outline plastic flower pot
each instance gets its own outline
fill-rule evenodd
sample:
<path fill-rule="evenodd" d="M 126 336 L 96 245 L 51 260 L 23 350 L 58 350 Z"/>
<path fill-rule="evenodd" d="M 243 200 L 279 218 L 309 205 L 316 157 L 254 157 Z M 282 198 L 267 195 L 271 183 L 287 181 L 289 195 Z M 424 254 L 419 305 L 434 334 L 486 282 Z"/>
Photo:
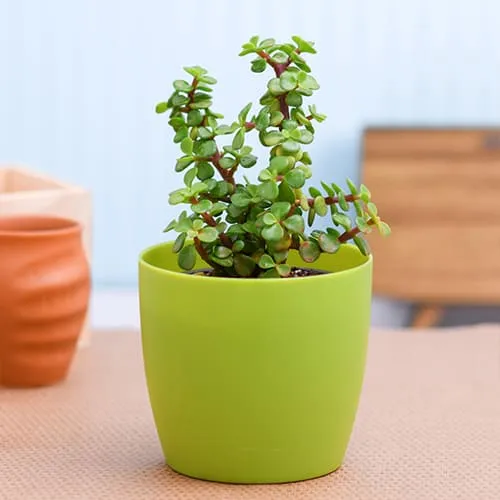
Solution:
<path fill-rule="evenodd" d="M 182 273 L 177 266 L 170 242 L 147 249 L 140 255 L 139 274 L 143 353 L 149 396 L 156 426 L 167 464 L 174 470 L 188 476 L 212 481 L 236 483 L 274 483 L 304 480 L 328 474 L 341 466 L 347 449 L 357 410 L 363 380 L 370 320 L 372 258 L 363 256 L 353 245 L 343 245 L 335 255 L 324 254 L 311 266 L 330 273 L 300 278 L 269 279 L 219 278 Z M 291 254 L 289 264 L 305 267 L 300 257 Z M 207 267 L 200 261 L 196 268 Z"/>

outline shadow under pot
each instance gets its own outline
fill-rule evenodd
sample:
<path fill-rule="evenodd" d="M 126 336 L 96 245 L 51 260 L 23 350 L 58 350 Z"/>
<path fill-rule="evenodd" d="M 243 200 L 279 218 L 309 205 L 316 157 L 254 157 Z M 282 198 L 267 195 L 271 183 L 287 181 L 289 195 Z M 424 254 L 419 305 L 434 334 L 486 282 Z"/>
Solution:
<path fill-rule="evenodd" d="M 71 366 L 88 309 L 90 290 L 90 272 L 82 241 L 82 226 L 74 220 L 56 217 L 22 215 L 18 216 L 0 217 L 0 386 L 15 387 L 32 387 L 52 385 L 65 379 Z"/>

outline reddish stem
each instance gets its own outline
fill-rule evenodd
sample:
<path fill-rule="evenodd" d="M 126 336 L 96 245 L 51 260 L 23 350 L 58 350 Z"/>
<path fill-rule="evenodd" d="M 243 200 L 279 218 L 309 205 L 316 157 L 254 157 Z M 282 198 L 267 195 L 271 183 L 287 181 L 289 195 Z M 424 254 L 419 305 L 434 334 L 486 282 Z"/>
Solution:
<path fill-rule="evenodd" d="M 207 252 L 203 246 L 199 238 L 195 237 L 193 241 L 194 243 L 195 248 L 200 256 L 210 267 L 214 267 L 214 263 L 211 260 Z"/>
<path fill-rule="evenodd" d="M 235 169 L 230 169 L 228 170 L 223 168 L 220 164 L 221 155 L 218 149 L 216 152 L 210 159 L 212 163 L 219 173 L 224 180 L 230 183 L 234 188 L 236 185 L 234 178 L 234 173 Z"/>

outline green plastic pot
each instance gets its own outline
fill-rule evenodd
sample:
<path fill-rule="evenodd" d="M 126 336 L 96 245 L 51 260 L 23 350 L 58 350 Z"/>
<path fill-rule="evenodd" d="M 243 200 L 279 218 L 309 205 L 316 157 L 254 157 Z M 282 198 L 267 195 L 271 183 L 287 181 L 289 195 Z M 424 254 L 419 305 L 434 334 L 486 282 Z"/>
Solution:
<path fill-rule="evenodd" d="M 167 464 L 174 470 L 188 476 L 213 481 L 237 483 L 274 483 L 304 480 L 328 474 L 341 466 L 350 438 L 362 387 L 370 319 L 372 259 L 365 257 L 352 245 L 345 245 L 334 255 L 323 254 L 312 266 L 332 273 L 309 277 L 285 279 L 243 279 L 196 276 L 182 273 L 177 266 L 171 242 L 147 249 L 141 255 L 139 265 L 140 304 L 144 363 L 150 401 L 157 430 Z M 291 255 L 289 263 L 305 267 L 298 255 Z"/>

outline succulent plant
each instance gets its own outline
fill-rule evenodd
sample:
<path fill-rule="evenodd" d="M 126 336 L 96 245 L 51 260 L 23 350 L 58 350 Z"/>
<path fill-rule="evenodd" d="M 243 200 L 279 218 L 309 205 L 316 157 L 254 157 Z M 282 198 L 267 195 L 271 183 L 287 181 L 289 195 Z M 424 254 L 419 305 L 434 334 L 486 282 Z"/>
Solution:
<path fill-rule="evenodd" d="M 173 141 L 179 145 L 183 154 L 176 161 L 175 172 L 184 172 L 184 186 L 170 193 L 169 200 L 170 205 L 186 204 L 190 207 L 169 223 L 164 232 L 175 230 L 178 234 L 172 249 L 178 254 L 179 267 L 187 271 L 193 270 L 197 253 L 210 268 L 212 276 L 256 278 L 274 278 L 291 276 L 291 267 L 287 262 L 289 251 L 297 251 L 307 265 L 316 261 L 322 252 L 335 253 L 343 243 L 353 242 L 366 256 L 371 252 L 363 235 L 376 228 L 384 235 L 390 234 L 390 228 L 379 216 L 367 186 L 357 186 L 348 178 L 346 190 L 334 183 L 321 182 L 321 188 L 309 187 L 306 194 L 305 184 L 312 176 L 312 157 L 302 148 L 314 141 L 315 125 L 326 119 L 312 103 L 306 107 L 305 102 L 320 87 L 302 54 L 316 54 L 314 43 L 293 35 L 291 43 L 278 43 L 271 38 L 261 40 L 255 36 L 242 46 L 241 56 L 252 55 L 251 70 L 257 74 L 271 69 L 273 74 L 256 108 L 250 102 L 240 111 L 236 120 L 229 124 L 222 123 L 223 116 L 212 109 L 212 91 L 216 81 L 204 68 L 197 66 L 183 68 L 191 78 L 173 81 L 174 91 L 166 101 L 157 104 L 156 113 L 170 112 L 169 123 L 175 133 Z M 256 168 L 258 160 L 245 138 L 248 133 L 257 133 L 260 142 L 267 150 L 267 157 L 261 165 L 257 181 L 253 184 L 245 175 L 238 181 L 234 175 L 243 169 Z M 317 216 L 331 218 L 331 226 L 324 231 L 315 229 L 308 232 Z M 218 145 L 227 136 L 226 145 Z"/>

